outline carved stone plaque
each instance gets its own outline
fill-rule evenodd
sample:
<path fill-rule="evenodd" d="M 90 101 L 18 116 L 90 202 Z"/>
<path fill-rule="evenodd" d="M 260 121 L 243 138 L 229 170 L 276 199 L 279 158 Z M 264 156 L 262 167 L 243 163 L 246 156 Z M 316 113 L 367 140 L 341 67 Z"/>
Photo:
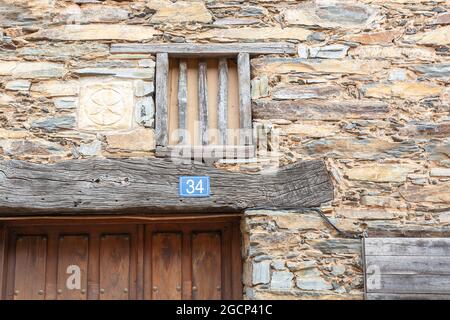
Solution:
<path fill-rule="evenodd" d="M 78 113 L 78 125 L 79 129 L 88 130 L 127 130 L 132 128 L 133 122 L 134 96 L 132 83 L 124 81 L 85 83 L 80 90 L 80 103 Z"/>

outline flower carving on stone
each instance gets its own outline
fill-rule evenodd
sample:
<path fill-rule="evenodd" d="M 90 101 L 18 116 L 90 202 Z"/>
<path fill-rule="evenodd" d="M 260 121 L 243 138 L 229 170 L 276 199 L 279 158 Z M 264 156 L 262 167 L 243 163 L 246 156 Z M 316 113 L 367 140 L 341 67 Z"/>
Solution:
<path fill-rule="evenodd" d="M 102 83 L 100 79 L 92 79 L 82 85 L 80 91 L 80 101 L 78 115 L 78 127 L 83 130 L 96 131 L 121 130 L 127 130 L 131 129 L 133 125 L 134 95 L 132 82 L 124 81 L 111 81 Z"/>
<path fill-rule="evenodd" d="M 112 125 L 118 122 L 123 117 L 124 113 L 124 103 L 123 98 L 120 92 L 111 88 L 101 88 L 91 94 L 90 98 L 92 103 L 96 105 L 96 108 L 90 108 L 87 112 L 90 119 L 95 123 L 103 126 Z"/>

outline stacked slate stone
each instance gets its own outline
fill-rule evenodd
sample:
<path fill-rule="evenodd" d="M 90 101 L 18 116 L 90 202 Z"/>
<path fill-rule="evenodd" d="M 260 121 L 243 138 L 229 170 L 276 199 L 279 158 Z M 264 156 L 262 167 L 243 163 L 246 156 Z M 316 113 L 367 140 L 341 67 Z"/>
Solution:
<path fill-rule="evenodd" d="M 1 0 L 0 6 L 0 156 L 2 160 L 15 159 L 44 163 L 95 157 L 153 157 L 155 152 L 154 129 L 154 91 L 155 55 L 139 53 L 111 53 L 110 46 L 120 43 L 173 43 L 288 42 L 297 45 L 298 53 L 251 57 L 253 127 L 264 125 L 280 135 L 279 155 L 282 165 L 306 159 L 325 159 L 335 186 L 335 201 L 321 205 L 325 214 L 336 227 L 347 234 L 360 235 L 363 231 L 374 236 L 450 236 L 450 2 L 446 0 L 335 0 L 180 1 L 158 0 L 115 1 L 91 0 Z M 363 294 L 363 278 L 360 240 L 340 234 L 315 212 L 296 210 L 278 211 L 256 210 L 246 212 L 244 221 L 245 293 L 249 299 L 276 298 L 325 298 L 360 299 Z M 265 164 L 262 157 L 255 162 L 220 166 L 236 170 L 257 171 Z"/>

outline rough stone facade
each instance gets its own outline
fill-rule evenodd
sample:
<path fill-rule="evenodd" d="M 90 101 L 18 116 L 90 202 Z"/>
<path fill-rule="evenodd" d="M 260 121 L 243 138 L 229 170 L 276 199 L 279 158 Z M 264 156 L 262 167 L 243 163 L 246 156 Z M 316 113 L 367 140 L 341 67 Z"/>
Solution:
<path fill-rule="evenodd" d="M 153 157 L 155 149 L 154 134 L 154 87 L 155 57 L 147 54 L 110 54 L 110 44 L 129 42 L 147 43 L 288 41 L 299 45 L 296 56 L 277 55 L 253 57 L 252 62 L 253 125 L 264 124 L 280 133 L 281 164 L 307 159 L 322 159 L 326 161 L 335 186 L 335 200 L 322 206 L 324 213 L 341 232 L 336 231 L 317 211 L 293 210 L 251 210 L 246 212 L 243 223 L 245 264 L 244 273 L 245 294 L 248 299 L 281 298 L 288 299 L 327 298 L 358 299 L 363 297 L 360 234 L 388 236 L 450 236 L 450 0 L 335 0 L 174 1 L 164 0 L 135 1 L 89 0 L 0 0 L 0 158 L 49 163 L 91 157 Z M 262 164 L 257 162 L 229 166 L 235 169 L 258 171 Z"/>

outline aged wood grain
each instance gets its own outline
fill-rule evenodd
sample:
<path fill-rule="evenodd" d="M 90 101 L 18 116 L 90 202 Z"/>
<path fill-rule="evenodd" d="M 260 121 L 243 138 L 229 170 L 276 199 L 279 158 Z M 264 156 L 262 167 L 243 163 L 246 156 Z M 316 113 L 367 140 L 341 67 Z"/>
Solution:
<path fill-rule="evenodd" d="M 222 262 L 221 267 L 221 298 L 228 300 L 232 298 L 232 279 L 228 275 L 232 274 L 231 270 L 232 264 L 232 230 L 231 225 L 226 226 L 219 235 L 221 238 L 221 254 L 222 252 L 221 258 Z"/>
<path fill-rule="evenodd" d="M 228 117 L 228 64 L 227 59 L 223 58 L 219 60 L 218 70 L 219 68 L 218 91 L 218 110 L 217 110 L 219 137 L 219 144 L 223 145 L 227 145 L 227 139 Z"/>
<path fill-rule="evenodd" d="M 200 56 L 234 56 L 241 52 L 245 52 L 252 55 L 261 54 L 296 54 L 296 48 L 295 44 L 284 42 L 276 42 L 272 43 L 268 43 L 240 43 L 218 44 L 211 43 L 207 44 L 181 43 L 139 44 L 140 43 L 118 44 L 113 44 L 111 47 L 111 53 L 167 53 L 173 56 L 187 56 L 191 57 Z"/>
<path fill-rule="evenodd" d="M 8 222 L 8 243 L 12 244 L 7 246 L 8 276 L 8 295 L 4 299 L 14 299 L 14 281 L 20 286 L 26 286 L 26 290 L 33 289 L 21 293 L 33 297 L 39 283 L 46 288 L 38 298 L 49 300 L 82 299 L 96 300 L 101 299 L 135 299 L 135 287 L 146 288 L 146 295 L 142 297 L 142 293 L 137 296 L 148 299 L 192 299 L 193 276 L 199 286 L 194 295 L 198 298 L 242 299 L 242 290 L 240 244 L 239 215 L 223 215 L 216 217 L 201 218 L 201 222 L 188 219 L 184 216 L 168 220 L 163 217 L 153 221 L 131 220 L 112 221 L 108 218 L 92 217 L 85 217 L 82 222 L 72 217 L 56 223 L 50 223 L 45 219 Z M 88 292 L 66 289 L 67 267 L 73 264 L 81 267 L 81 288 L 88 286 Z M 25 282 L 32 278 L 16 280 L 28 276 L 29 272 L 41 271 L 45 268 L 44 272 L 31 287 Z M 16 235 L 30 241 L 20 244 L 16 255 Z M 136 276 L 137 263 L 140 259 L 142 271 L 145 275 Z M 193 270 L 193 262 L 201 266 L 201 270 Z M 54 293 L 49 294 L 45 291 L 54 286 Z M 43 239 L 47 239 L 47 244 L 39 245 Z M 129 290 L 124 290 L 127 283 L 131 284 Z M 54 264 L 55 268 L 49 268 L 49 264 Z M 86 219 L 91 221 L 86 226 Z M 19 290 L 17 297 L 21 299 Z M 50 238 L 55 240 L 52 245 Z M 144 241 L 144 227 L 146 236 Z"/>
<path fill-rule="evenodd" d="M 58 270 L 57 259 L 56 259 L 58 251 L 58 236 L 57 232 L 53 231 L 46 235 L 47 242 L 46 263 L 45 288 L 45 300 L 57 300 L 57 276 Z"/>
<path fill-rule="evenodd" d="M 250 59 L 248 53 L 240 53 L 238 56 L 238 74 L 239 88 L 240 116 L 240 145 L 250 145 L 253 143 L 252 122 L 251 99 L 250 76 Z"/>
<path fill-rule="evenodd" d="M 450 294 L 398 294 L 376 293 L 368 293 L 367 295 L 367 299 L 370 300 L 450 300 Z"/>
<path fill-rule="evenodd" d="M 0 300 L 2 300 L 6 298 L 4 294 L 5 288 L 4 283 L 6 252 L 6 229 L 4 225 L 5 224 L 0 223 Z"/>
<path fill-rule="evenodd" d="M 181 261 L 182 233 L 154 233 L 152 240 L 152 292 L 153 290 L 152 297 L 155 300 L 180 300 L 182 296 Z"/>
<path fill-rule="evenodd" d="M 367 286 L 368 292 L 391 293 L 418 293 L 425 294 L 429 293 L 448 294 L 450 286 L 450 275 L 416 275 L 400 274 L 392 275 L 386 274 L 381 277 L 379 285 L 376 285 L 376 282 L 368 281 Z"/>
<path fill-rule="evenodd" d="M 45 282 L 46 268 L 47 246 L 47 238 L 43 236 L 23 236 L 17 238 L 15 260 L 14 300 L 44 300 L 45 296 Z"/>
<path fill-rule="evenodd" d="M 226 158 L 227 159 L 250 159 L 255 157 L 255 146 L 225 145 L 218 145 L 196 146 L 186 145 L 188 146 L 178 146 L 156 147 L 156 157 L 166 157 L 188 159 L 194 159 L 202 163 L 202 159 L 215 161 Z"/>
<path fill-rule="evenodd" d="M 200 141 L 202 145 L 209 145 L 208 128 L 208 97 L 207 74 L 207 62 L 199 62 L 198 83 L 199 118 L 200 128 Z"/>
<path fill-rule="evenodd" d="M 128 300 L 130 293 L 130 269 L 135 266 L 131 266 L 130 247 L 130 239 L 129 235 L 102 235 L 100 242 L 100 300 Z"/>
<path fill-rule="evenodd" d="M 87 288 L 87 292 L 88 300 L 99 300 L 100 298 L 100 244 L 100 233 L 96 231 L 90 233 L 89 237 L 88 260 L 88 268 L 87 273 L 88 277 Z"/>
<path fill-rule="evenodd" d="M 192 300 L 192 236 L 191 238 L 192 230 L 192 226 L 185 224 L 182 228 L 183 235 L 182 238 L 182 259 L 181 257 L 182 263 L 182 300 Z"/>
<path fill-rule="evenodd" d="M 448 299 L 450 295 L 450 239 L 446 238 L 365 238 L 364 243 L 364 254 L 366 299 Z"/>
<path fill-rule="evenodd" d="M 137 261 L 136 284 L 136 293 L 137 291 L 136 300 L 145 300 L 145 286 L 146 282 L 145 275 L 146 272 L 145 267 L 145 255 L 146 257 L 145 250 L 146 250 L 145 245 L 146 240 L 145 239 L 145 225 L 138 225 L 137 228 L 136 240 L 137 242 L 136 246 Z"/>
<path fill-rule="evenodd" d="M 187 95 L 187 63 L 185 60 L 181 60 L 179 64 L 178 92 L 178 118 L 179 139 L 179 143 L 186 144 L 187 142 L 187 109 L 188 98 Z"/>
<path fill-rule="evenodd" d="M 222 272 L 221 267 L 222 263 L 221 258 L 221 240 L 220 233 L 216 232 L 203 232 L 199 233 L 193 233 L 192 238 L 192 295 L 194 300 L 216 300 L 222 298 Z"/>
<path fill-rule="evenodd" d="M 239 222 L 234 222 L 232 226 L 232 235 L 231 244 L 232 250 L 231 255 L 231 268 L 232 272 L 231 276 L 232 288 L 232 299 L 242 299 L 243 295 L 243 288 L 242 255 L 241 251 L 242 247 L 242 240 Z"/>
<path fill-rule="evenodd" d="M 201 212 L 208 208 L 208 213 L 219 212 L 238 212 L 246 208 L 295 206 L 314 207 L 333 199 L 333 186 L 323 160 L 301 161 L 272 172 L 264 174 L 248 174 L 232 172 L 199 164 L 181 164 L 165 159 L 153 159 L 137 158 L 123 160 L 105 159 L 72 160 L 51 165 L 45 164 L 36 164 L 13 160 L 0 162 L 0 214 L 7 215 L 22 213 L 35 214 L 43 213 L 52 214 L 65 212 L 80 213 L 96 212 L 109 214 L 123 212 L 124 208 L 132 212 L 156 212 L 160 213 Z M 192 175 L 211 176 L 211 196 L 207 198 L 179 198 L 178 193 L 178 177 Z"/>
<path fill-rule="evenodd" d="M 442 256 L 439 257 L 431 256 L 366 256 L 366 262 L 368 266 L 373 265 L 379 267 L 381 272 L 384 274 L 433 274 L 437 275 L 441 274 L 446 275 L 450 275 L 450 256 L 446 257 Z"/>
<path fill-rule="evenodd" d="M 156 76 L 155 83 L 156 87 L 155 102 L 156 115 L 155 113 L 156 122 L 155 124 L 156 136 L 156 145 L 166 146 L 168 142 L 168 120 L 167 116 L 168 112 L 168 83 L 169 61 L 167 53 L 158 53 L 156 60 Z"/>
<path fill-rule="evenodd" d="M 87 300 L 87 289 L 88 245 L 88 235 L 62 235 L 59 237 L 58 260 L 57 258 L 58 265 L 57 296 L 58 300 Z M 68 288 L 67 283 L 68 278 L 75 273 L 74 266 L 80 267 L 80 283 L 81 287 L 79 288 L 74 287 Z M 70 282 L 71 286 L 77 283 Z"/>
<path fill-rule="evenodd" d="M 366 248 L 366 256 L 375 255 L 400 256 L 450 256 L 450 238 L 368 238 L 365 240 Z"/>

